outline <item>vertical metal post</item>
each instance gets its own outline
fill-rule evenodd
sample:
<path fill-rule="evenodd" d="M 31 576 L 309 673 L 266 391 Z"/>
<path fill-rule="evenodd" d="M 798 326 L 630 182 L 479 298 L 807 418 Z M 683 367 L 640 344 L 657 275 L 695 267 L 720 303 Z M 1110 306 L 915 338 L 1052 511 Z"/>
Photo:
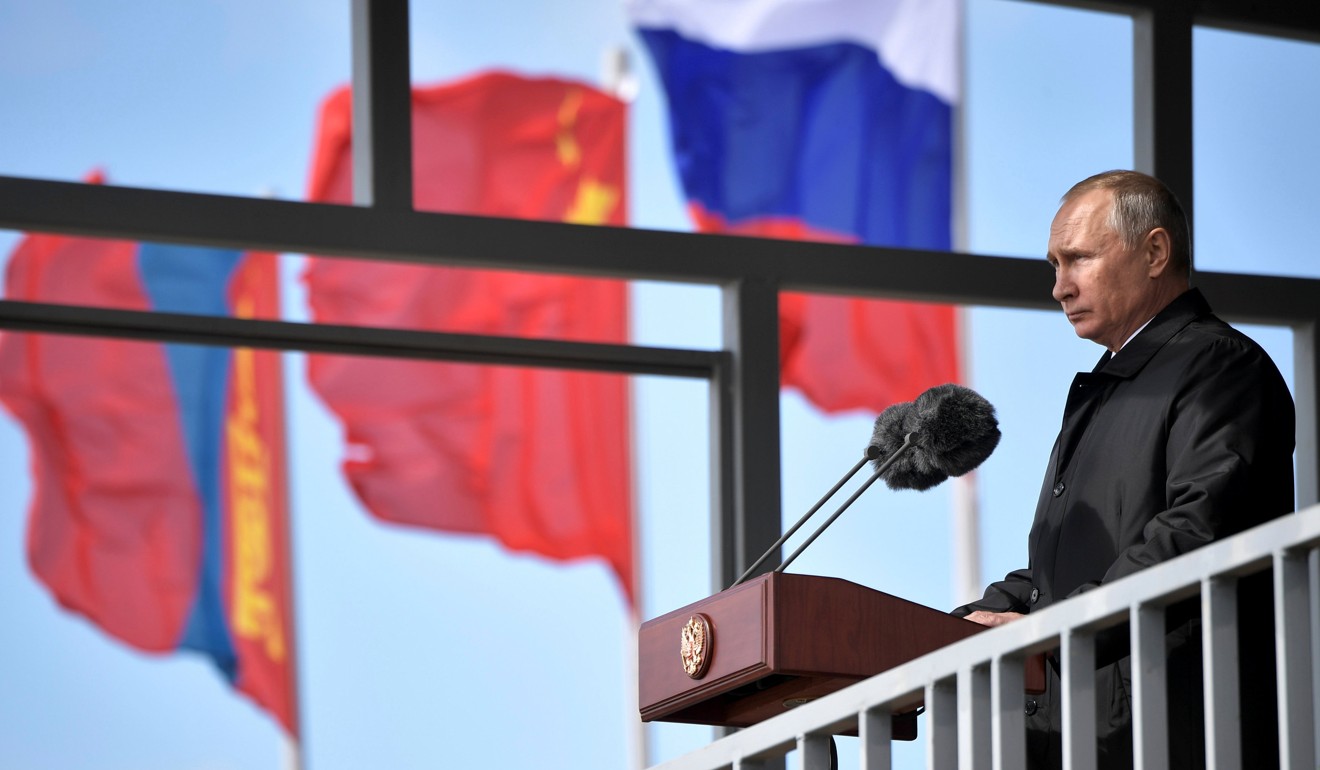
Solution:
<path fill-rule="evenodd" d="M 958 764 L 958 701 L 956 689 L 953 678 L 927 684 L 925 698 L 927 722 L 927 770 L 957 770 Z"/>
<path fill-rule="evenodd" d="M 873 708 L 862 713 L 859 720 L 859 738 L 861 755 L 860 770 L 892 770 L 892 715 L 888 708 Z"/>
<path fill-rule="evenodd" d="M 991 675 L 992 725 L 992 770 L 1018 770 L 1026 766 L 1024 699 L 1025 684 L 1024 665 L 1022 657 L 998 657 L 992 662 Z"/>
<path fill-rule="evenodd" d="M 1207 770 L 1242 770 L 1240 729 L 1240 696 L 1238 683 L 1237 598 L 1235 578 L 1217 578 L 1205 579 L 1202 584 L 1202 609 L 1204 660 L 1206 763 Z"/>
<path fill-rule="evenodd" d="M 831 765 L 831 739 L 829 735 L 818 735 L 813 734 L 799 736 L 797 740 L 797 760 L 796 765 L 799 770 L 829 770 Z"/>
<path fill-rule="evenodd" d="M 1142 605 L 1134 609 L 1131 618 L 1131 633 L 1133 694 L 1132 699 L 1134 735 L 1134 770 L 1152 770 L 1165 767 L 1168 761 L 1167 681 L 1165 649 L 1165 607 L 1153 605 Z"/>
<path fill-rule="evenodd" d="M 1274 588 L 1280 755 L 1280 766 L 1288 768 L 1315 768 L 1313 693 L 1311 658 L 1310 580 L 1307 551 L 1286 553 L 1276 553 L 1274 561 Z"/>
<path fill-rule="evenodd" d="M 1133 17 L 1134 45 L 1134 168 L 1158 177 L 1176 194 L 1190 219 L 1193 215 L 1192 52 L 1193 12 L 1190 0 L 1167 0 L 1135 13 Z"/>
<path fill-rule="evenodd" d="M 723 288 L 724 347 L 730 354 L 730 370 L 713 382 L 717 392 L 713 409 L 714 471 L 715 517 L 713 537 L 715 590 L 729 586 L 778 536 L 781 526 L 781 510 L 778 330 L 778 287 L 772 283 L 743 280 Z M 775 568 L 779 559 L 770 559 L 763 571 Z"/>
<path fill-rule="evenodd" d="M 1071 629 L 1063 635 L 1061 647 L 1062 670 L 1063 764 L 1064 770 L 1095 770 L 1097 760 L 1096 737 L 1096 704 L 1095 647 L 1093 634 L 1085 630 Z"/>
<path fill-rule="evenodd" d="M 352 95 L 353 115 L 352 136 L 354 204 L 396 210 L 411 210 L 413 206 L 410 61 L 408 0 L 352 0 Z"/>
<path fill-rule="evenodd" d="M 1311 670 L 1313 678 L 1316 672 L 1320 672 L 1320 549 L 1311 548 L 1307 554 L 1308 602 L 1310 637 Z M 1313 682 L 1312 705 L 1312 720 L 1313 751 L 1316 756 L 1320 756 L 1320 719 L 1320 687 L 1315 687 Z"/>
<path fill-rule="evenodd" d="M 958 676 L 957 698 L 959 718 L 958 725 L 958 766 L 960 770 L 990 770 L 991 758 L 988 750 L 991 745 L 991 673 L 988 665 L 960 669 Z"/>
<path fill-rule="evenodd" d="M 1320 502 L 1320 407 L 1317 402 L 1317 389 L 1320 385 L 1320 336 L 1317 332 L 1318 322 L 1314 322 L 1292 326 L 1294 350 L 1294 389 L 1296 404 L 1296 433 L 1297 505 L 1300 509 Z"/>
<path fill-rule="evenodd" d="M 723 343 L 728 359 L 712 379 L 711 430 L 712 444 L 712 578 L 715 592 L 728 586 L 778 538 L 781 525 L 778 329 L 778 285 L 745 279 L 722 288 Z M 758 760 L 758 769 L 773 770 L 784 768 L 783 758 Z M 771 570 L 780 562 L 778 557 L 767 560 L 762 571 Z M 716 728 L 716 735 L 728 735 L 730 728 Z"/>

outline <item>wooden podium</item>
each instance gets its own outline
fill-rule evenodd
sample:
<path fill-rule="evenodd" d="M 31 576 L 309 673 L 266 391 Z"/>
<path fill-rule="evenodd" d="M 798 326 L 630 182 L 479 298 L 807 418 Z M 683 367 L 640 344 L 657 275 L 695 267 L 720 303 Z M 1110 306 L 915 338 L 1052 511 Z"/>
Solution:
<path fill-rule="evenodd" d="M 842 579 L 772 572 L 642 624 L 639 634 L 639 702 L 641 719 L 745 727 L 784 712 L 788 708 L 843 688 L 946 645 L 985 630 L 983 626 Z M 702 660 L 694 660 L 691 648 L 704 643 Z M 900 721 L 895 722 L 895 737 L 915 737 L 915 714 L 911 736 L 900 736 Z"/>

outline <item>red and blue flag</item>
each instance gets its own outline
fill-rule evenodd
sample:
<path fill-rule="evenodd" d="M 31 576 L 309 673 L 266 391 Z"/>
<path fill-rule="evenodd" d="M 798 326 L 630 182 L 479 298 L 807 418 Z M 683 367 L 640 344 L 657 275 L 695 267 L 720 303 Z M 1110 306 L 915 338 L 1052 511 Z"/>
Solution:
<path fill-rule="evenodd" d="M 0 400 L 25 427 L 31 450 L 34 496 L 29 513 L 27 553 L 31 569 L 62 606 L 84 616 L 112 636 L 140 650 L 156 652 L 189 649 L 208 655 L 231 684 L 271 712 L 292 736 L 296 733 L 281 362 L 276 352 L 73 336 L 10 332 L 0 336 Z M 25 236 L 12 255 L 5 274 L 7 299 L 132 310 L 252 317 L 279 317 L 275 255 L 202 248 L 36 234 Z"/>

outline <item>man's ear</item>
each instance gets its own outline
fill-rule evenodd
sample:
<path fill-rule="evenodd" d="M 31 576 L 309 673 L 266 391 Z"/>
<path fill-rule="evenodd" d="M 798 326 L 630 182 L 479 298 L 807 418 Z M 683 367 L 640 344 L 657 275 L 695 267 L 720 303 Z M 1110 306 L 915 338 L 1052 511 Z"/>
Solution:
<path fill-rule="evenodd" d="M 1148 233 L 1142 245 L 1143 254 L 1148 266 L 1148 277 L 1153 279 L 1161 276 L 1171 269 L 1171 239 L 1166 229 L 1162 228 L 1155 228 Z"/>

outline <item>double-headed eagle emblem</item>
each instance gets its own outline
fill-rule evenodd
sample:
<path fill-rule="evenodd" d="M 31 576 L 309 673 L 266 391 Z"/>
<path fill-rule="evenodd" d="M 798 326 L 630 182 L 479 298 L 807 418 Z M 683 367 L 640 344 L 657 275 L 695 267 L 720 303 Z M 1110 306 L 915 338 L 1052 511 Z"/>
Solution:
<path fill-rule="evenodd" d="M 681 632 L 680 647 L 680 655 L 683 668 L 687 675 L 695 679 L 701 678 L 705 674 L 710 661 L 712 636 L 708 618 L 701 614 L 695 614 L 689 618 Z"/>

